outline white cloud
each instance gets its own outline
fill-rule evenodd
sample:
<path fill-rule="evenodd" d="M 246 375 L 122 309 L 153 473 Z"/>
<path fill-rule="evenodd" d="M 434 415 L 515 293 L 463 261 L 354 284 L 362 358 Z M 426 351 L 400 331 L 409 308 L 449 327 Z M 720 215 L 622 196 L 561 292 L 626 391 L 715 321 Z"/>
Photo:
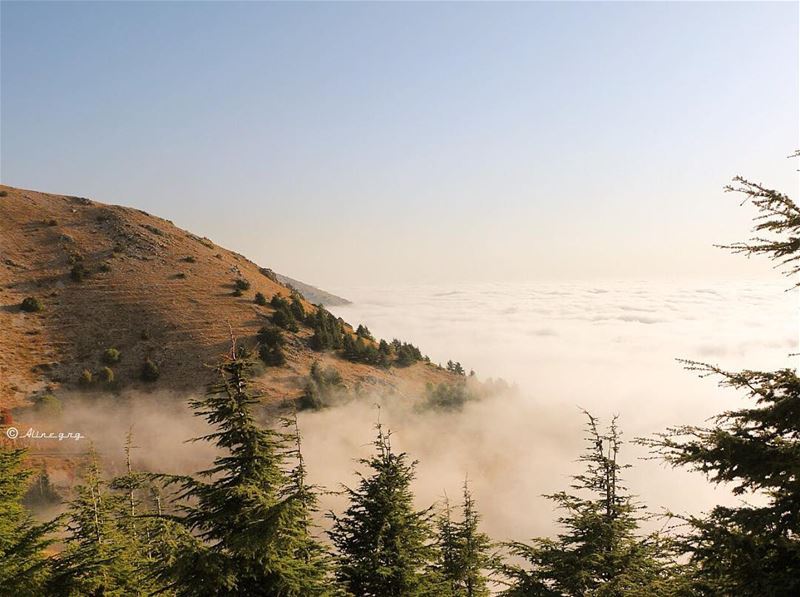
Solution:
<path fill-rule="evenodd" d="M 421 506 L 429 504 L 445 492 L 455 495 L 465 474 L 469 474 L 490 531 L 500 539 L 520 539 L 552 531 L 553 511 L 541 494 L 566 489 L 583 443 L 582 407 L 605 420 L 618 413 L 625 438 L 648 435 L 675 424 L 701 423 L 718 412 L 743 404 L 739 395 L 683 369 L 675 358 L 710 359 L 726 368 L 777 368 L 791 363 L 788 353 L 797 351 L 797 294 L 784 292 L 786 284 L 742 283 L 692 284 L 632 282 L 595 283 L 499 284 L 389 288 L 353 288 L 344 294 L 355 303 L 333 310 L 350 322 L 365 322 L 377 336 L 413 341 L 436 362 L 457 360 L 483 377 L 501 377 L 520 386 L 520 396 L 500 396 L 472 406 L 459 416 L 413 416 L 401 407 L 383 409 L 384 422 L 393 428 L 398 445 L 420 460 L 417 491 Z M 369 454 L 375 411 L 370 401 L 346 406 L 343 410 L 304 415 L 301 420 L 313 480 L 329 485 L 352 476 L 353 458 Z M 732 498 L 726 490 L 712 488 L 700 475 L 669 469 L 659 462 L 638 460 L 647 454 L 637 446 L 627 445 L 623 457 L 635 466 L 627 473 L 628 487 L 652 508 L 698 511 Z"/>

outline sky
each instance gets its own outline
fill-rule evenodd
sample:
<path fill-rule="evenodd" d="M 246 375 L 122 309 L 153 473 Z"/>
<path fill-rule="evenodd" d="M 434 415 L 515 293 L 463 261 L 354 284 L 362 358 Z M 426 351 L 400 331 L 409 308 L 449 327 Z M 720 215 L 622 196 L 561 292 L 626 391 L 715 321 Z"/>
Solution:
<path fill-rule="evenodd" d="M 798 147 L 798 3 L 387 3 L 1 2 L 0 11 L 0 178 L 3 184 L 133 206 L 168 219 L 279 272 L 333 290 L 359 284 L 409 284 L 599 278 L 772 277 L 767 264 L 727 256 L 711 244 L 746 238 L 752 213 L 721 189 L 732 176 L 741 173 L 798 197 L 797 164 L 785 157 Z"/>

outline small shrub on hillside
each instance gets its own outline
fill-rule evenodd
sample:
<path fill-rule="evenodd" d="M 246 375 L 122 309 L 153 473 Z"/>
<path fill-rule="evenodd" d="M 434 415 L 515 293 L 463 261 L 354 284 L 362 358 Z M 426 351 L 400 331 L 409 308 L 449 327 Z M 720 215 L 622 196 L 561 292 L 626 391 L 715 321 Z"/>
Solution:
<path fill-rule="evenodd" d="M 240 290 L 245 291 L 250 289 L 251 285 L 249 281 L 243 278 L 239 278 L 234 281 L 235 288 Z"/>
<path fill-rule="evenodd" d="M 60 417 L 62 413 L 62 406 L 60 400 L 51 394 L 45 394 L 34 399 L 34 409 L 38 416 L 45 418 L 51 419 Z"/>
<path fill-rule="evenodd" d="M 27 297 L 20 303 L 20 309 L 26 312 L 40 312 L 44 310 L 44 305 L 42 301 L 38 298 L 34 297 Z"/>
<path fill-rule="evenodd" d="M 446 367 L 446 370 L 452 373 L 463 376 L 466 374 L 460 362 L 453 362 L 452 360 L 448 360 Z"/>
<path fill-rule="evenodd" d="M 147 341 L 151 338 L 151 334 L 150 331 L 145 329 L 141 331 L 140 336 L 141 340 Z"/>
<path fill-rule="evenodd" d="M 102 382 L 109 384 L 113 383 L 115 380 L 115 375 L 112 369 L 106 366 L 101 369 L 99 373 L 99 377 Z"/>
<path fill-rule="evenodd" d="M 297 405 L 299 409 L 320 410 L 346 398 L 345 388 L 340 373 L 333 367 L 327 367 L 323 369 L 319 363 L 315 361 L 312 365 L 306 382 L 304 395 L 298 400 Z"/>
<path fill-rule="evenodd" d="M 112 268 L 111 267 L 110 263 L 106 262 L 102 262 L 98 267 L 98 271 L 104 273 L 110 272 Z"/>
<path fill-rule="evenodd" d="M 280 330 L 275 327 L 262 327 L 259 331 L 257 338 L 259 346 L 259 356 L 266 365 L 273 366 L 278 366 L 283 365 L 286 361 L 285 355 L 283 348 L 285 341 Z"/>
<path fill-rule="evenodd" d="M 85 386 L 91 385 L 93 381 L 93 376 L 91 371 L 85 368 L 81 373 L 78 380 L 79 384 Z"/>
<path fill-rule="evenodd" d="M 154 234 L 159 236 L 163 236 L 164 232 L 160 229 L 152 225 L 148 224 L 143 224 L 142 227 Z"/>
<path fill-rule="evenodd" d="M 119 362 L 121 358 L 121 354 L 119 350 L 115 348 L 108 348 L 104 351 L 102 359 L 104 363 L 109 364 L 115 364 Z"/>
<path fill-rule="evenodd" d="M 192 263 L 196 263 L 197 259 L 193 256 L 187 256 L 182 259 L 183 262 Z"/>
<path fill-rule="evenodd" d="M 58 221 L 54 219 L 50 219 L 49 221 L 48 219 L 47 225 L 52 227 L 58 225 Z"/>
<path fill-rule="evenodd" d="M 264 294 L 258 291 L 255 295 L 254 302 L 258 305 L 263 306 L 267 306 L 268 302 Z"/>
<path fill-rule="evenodd" d="M 231 295 L 235 297 L 239 297 L 243 296 L 243 292 L 240 288 L 236 288 L 232 291 Z"/>
<path fill-rule="evenodd" d="M 75 265 L 75 264 L 83 262 L 83 256 L 79 253 L 71 253 L 68 258 L 68 263 L 71 265 Z"/>
<path fill-rule="evenodd" d="M 158 365 L 149 358 L 144 361 L 141 372 L 141 380 L 148 382 L 153 382 L 158 379 L 160 375 L 160 371 Z"/>
<path fill-rule="evenodd" d="M 73 265 L 70 272 L 70 277 L 73 281 L 77 282 L 81 282 L 86 277 L 87 273 L 86 269 L 82 262 L 78 262 Z"/>
<path fill-rule="evenodd" d="M 0 197 L 6 197 L 7 195 L 7 191 L 3 190 L 4 191 L 0 191 Z"/>
<path fill-rule="evenodd" d="M 112 248 L 112 252 L 116 254 L 124 252 L 124 248 L 125 248 L 123 244 L 118 242 L 117 244 L 116 242 Z"/>

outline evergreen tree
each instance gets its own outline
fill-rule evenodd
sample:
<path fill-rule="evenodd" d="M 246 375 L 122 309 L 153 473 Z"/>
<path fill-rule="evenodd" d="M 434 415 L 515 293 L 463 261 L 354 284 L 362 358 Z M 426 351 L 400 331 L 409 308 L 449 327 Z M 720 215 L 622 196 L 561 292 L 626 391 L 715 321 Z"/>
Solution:
<path fill-rule="evenodd" d="M 418 361 L 423 360 L 422 352 L 417 347 L 410 343 L 401 342 L 395 338 L 391 343 L 397 358 L 397 364 L 402 367 L 408 366 Z"/>
<path fill-rule="evenodd" d="M 379 423 L 375 442 L 375 453 L 372 457 L 358 461 L 370 471 L 369 476 L 359 473 L 360 480 L 357 489 L 345 488 L 344 493 L 349 497 L 350 505 L 341 517 L 331 514 L 333 526 L 329 534 L 338 551 L 336 576 L 352 594 L 362 597 L 409 597 L 434 594 L 435 585 L 429 568 L 432 556 L 432 533 L 429 510 L 418 511 L 414 509 L 411 487 L 416 462 L 409 462 L 406 453 L 397 454 L 392 451 L 389 434 L 385 434 Z"/>
<path fill-rule="evenodd" d="M 313 333 L 310 343 L 311 347 L 315 350 L 321 351 L 342 348 L 344 340 L 344 334 L 341 321 L 335 317 L 330 313 L 321 304 L 316 306 L 316 311 L 305 318 L 307 322 L 312 328 Z"/>
<path fill-rule="evenodd" d="M 154 495 L 156 488 L 153 483 L 154 475 L 134 470 L 132 463 L 133 433 L 132 428 L 127 435 L 124 451 L 126 468 L 125 473 L 113 479 L 108 487 L 117 492 L 117 526 L 127 541 L 128 558 L 135 569 L 138 580 L 137 587 L 144 594 L 158 589 L 155 578 L 164 563 L 173 559 L 176 553 L 193 544 L 194 540 L 187 531 L 168 518 L 162 516 L 160 501 L 152 505 L 147 503 L 145 497 Z M 171 590 L 163 589 L 159 592 L 173 594 Z"/>
<path fill-rule="evenodd" d="M 512 554 L 527 561 L 528 566 L 506 565 L 500 569 L 509 580 L 509 588 L 504 594 L 511 597 L 604 595 L 611 596 L 634 595 L 674 595 L 676 589 L 667 560 L 668 554 L 658 536 L 641 538 L 637 535 L 640 506 L 634 503 L 621 484 L 620 473 L 625 468 L 617 460 L 621 442 L 615 420 L 604 435 L 599 431 L 596 419 L 587 413 L 589 420 L 587 431 L 588 448 L 579 460 L 585 464 L 585 472 L 573 477 L 575 494 L 564 492 L 546 496 L 566 512 L 558 521 L 565 530 L 554 539 L 537 538 L 531 544 L 513 543 L 508 546 Z"/>
<path fill-rule="evenodd" d="M 448 360 L 446 367 L 447 371 L 459 375 L 464 376 L 465 372 L 460 362 L 453 362 L 452 360 Z"/>
<path fill-rule="evenodd" d="M 345 333 L 343 340 L 343 356 L 348 360 L 355 362 L 362 362 L 368 364 L 380 366 L 386 366 L 389 362 L 374 344 L 372 340 L 365 340 L 364 337 L 357 335 L 354 337 Z"/>
<path fill-rule="evenodd" d="M 479 530 L 480 517 L 477 510 L 467 482 L 465 481 L 463 491 L 462 517 L 460 521 L 453 521 L 449 501 L 445 500 L 444 510 L 439 514 L 436 522 L 438 541 L 438 557 L 437 570 L 442 580 L 441 594 L 451 597 L 484 597 L 490 594 L 484 572 L 496 564 L 490 553 L 491 543 L 489 536 Z"/>
<path fill-rule="evenodd" d="M 275 366 L 280 366 L 286 363 L 286 359 L 284 351 L 285 341 L 279 328 L 272 326 L 265 326 L 260 329 L 257 335 L 258 349 L 259 357 L 266 365 Z"/>
<path fill-rule="evenodd" d="M 720 385 L 742 391 L 751 403 L 746 407 L 721 413 L 710 427 L 685 426 L 673 428 L 645 442 L 670 463 L 702 472 L 715 484 L 730 484 L 737 495 L 757 495 L 756 505 L 744 504 L 737 507 L 717 506 L 705 515 L 687 517 L 691 530 L 680 537 L 679 545 L 695 564 L 694 593 L 712 595 L 787 596 L 800 594 L 800 380 L 795 369 L 786 368 L 771 372 L 751 371 L 730 372 L 708 364 L 687 362 L 689 369 L 720 378 Z M 800 271 L 800 209 L 788 196 L 737 176 L 727 190 L 743 193 L 758 210 L 755 229 L 758 236 L 750 241 L 727 246 L 736 252 L 752 255 L 765 254 L 795 280 L 794 287 L 798 288 L 797 275 Z"/>
<path fill-rule="evenodd" d="M 275 311 L 271 318 L 272 323 L 277 326 L 293 332 L 297 332 L 299 328 L 294 314 L 292 304 L 288 301 L 276 293 L 271 300 L 270 304 Z"/>
<path fill-rule="evenodd" d="M 301 295 L 293 290 L 291 298 L 290 311 L 293 316 L 297 321 L 301 322 L 305 321 L 306 317 L 306 313 L 303 305 Z"/>
<path fill-rule="evenodd" d="M 232 350 L 230 355 L 218 368 L 220 380 L 210 386 L 205 398 L 191 402 L 197 415 L 205 418 L 216 430 L 194 441 L 210 441 L 225 453 L 216 458 L 212 467 L 192 477 L 179 477 L 181 512 L 175 519 L 197 537 L 197 541 L 177 554 L 162 570 L 162 579 L 174 586 L 177 595 L 284 596 L 308 596 L 332 594 L 324 550 L 309 533 L 309 523 L 314 497 L 313 489 L 304 484 L 304 469 L 300 460 L 299 468 L 288 468 L 289 460 L 300 453 L 292 451 L 292 437 L 275 430 L 262 428 L 256 424 L 252 412 L 259 396 L 250 390 L 248 378 L 252 367 L 250 359 Z"/>
<path fill-rule="evenodd" d="M 346 389 L 339 371 L 331 366 L 323 368 L 317 360 L 311 366 L 306 382 L 304 394 L 298 401 L 298 407 L 303 410 L 308 409 L 317 410 L 331 406 L 338 401 L 342 400 Z"/>
<path fill-rule="evenodd" d="M 66 528 L 68 535 L 65 541 L 65 548 L 58 558 L 48 585 L 47 595 L 116 595 L 121 596 L 145 594 L 146 588 L 135 558 L 136 554 L 131 537 L 127 535 L 123 526 L 119 524 L 125 508 L 124 497 L 111 492 L 101 473 L 96 453 L 93 448 L 89 454 L 88 468 L 82 483 L 75 490 L 76 497 L 69 505 Z"/>
<path fill-rule="evenodd" d="M 0 446 L 0 592 L 10 595 L 35 596 L 45 594 L 44 585 L 49 574 L 50 560 L 45 556 L 44 552 L 52 542 L 51 535 L 58 523 L 58 520 L 45 524 L 37 524 L 21 504 L 31 472 L 23 466 L 25 451 Z"/>
<path fill-rule="evenodd" d="M 363 338 L 367 340 L 374 341 L 374 338 L 371 333 L 367 326 L 362 324 L 359 324 L 356 330 L 356 334 L 359 338 Z"/>

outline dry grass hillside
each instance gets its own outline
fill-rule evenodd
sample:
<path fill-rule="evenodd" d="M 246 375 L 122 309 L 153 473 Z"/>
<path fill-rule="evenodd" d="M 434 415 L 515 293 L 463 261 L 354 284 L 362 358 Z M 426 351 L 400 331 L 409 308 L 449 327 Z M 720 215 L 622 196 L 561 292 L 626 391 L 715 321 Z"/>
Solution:
<path fill-rule="evenodd" d="M 216 363 L 229 348 L 231 331 L 239 344 L 254 346 L 256 332 L 271 318 L 273 308 L 254 304 L 255 292 L 262 292 L 268 300 L 275 294 L 288 297 L 292 291 L 273 274 L 242 256 L 179 228 L 167 221 L 132 208 L 103 204 L 83 198 L 55 195 L 0 186 L 0 371 L 0 407 L 24 406 L 36 393 L 78 386 L 83 370 L 93 373 L 93 382 L 85 387 L 98 387 L 106 349 L 118 349 L 121 356 L 112 366 L 115 390 L 128 388 L 188 391 L 201 389 L 210 377 L 209 365 Z M 452 375 L 423 361 L 407 367 L 380 368 L 344 360 L 339 353 L 313 351 L 308 344 L 312 331 L 304 324 L 294 333 L 286 332 L 285 365 L 265 368 L 255 382 L 270 401 L 300 396 L 306 375 L 315 359 L 335 365 L 348 387 L 382 387 L 408 393 L 421 390 L 427 382 L 452 381 Z M 142 366 L 147 358 L 157 364 L 161 375 L 153 383 L 141 380 Z M 41 300 L 42 310 L 29 312 L 20 307 L 26 296 Z M 250 287 L 239 296 L 234 296 L 236 280 L 246 280 Z M 70 273 L 75 267 L 86 274 L 77 282 Z M 316 309 L 304 300 L 307 312 Z"/>

